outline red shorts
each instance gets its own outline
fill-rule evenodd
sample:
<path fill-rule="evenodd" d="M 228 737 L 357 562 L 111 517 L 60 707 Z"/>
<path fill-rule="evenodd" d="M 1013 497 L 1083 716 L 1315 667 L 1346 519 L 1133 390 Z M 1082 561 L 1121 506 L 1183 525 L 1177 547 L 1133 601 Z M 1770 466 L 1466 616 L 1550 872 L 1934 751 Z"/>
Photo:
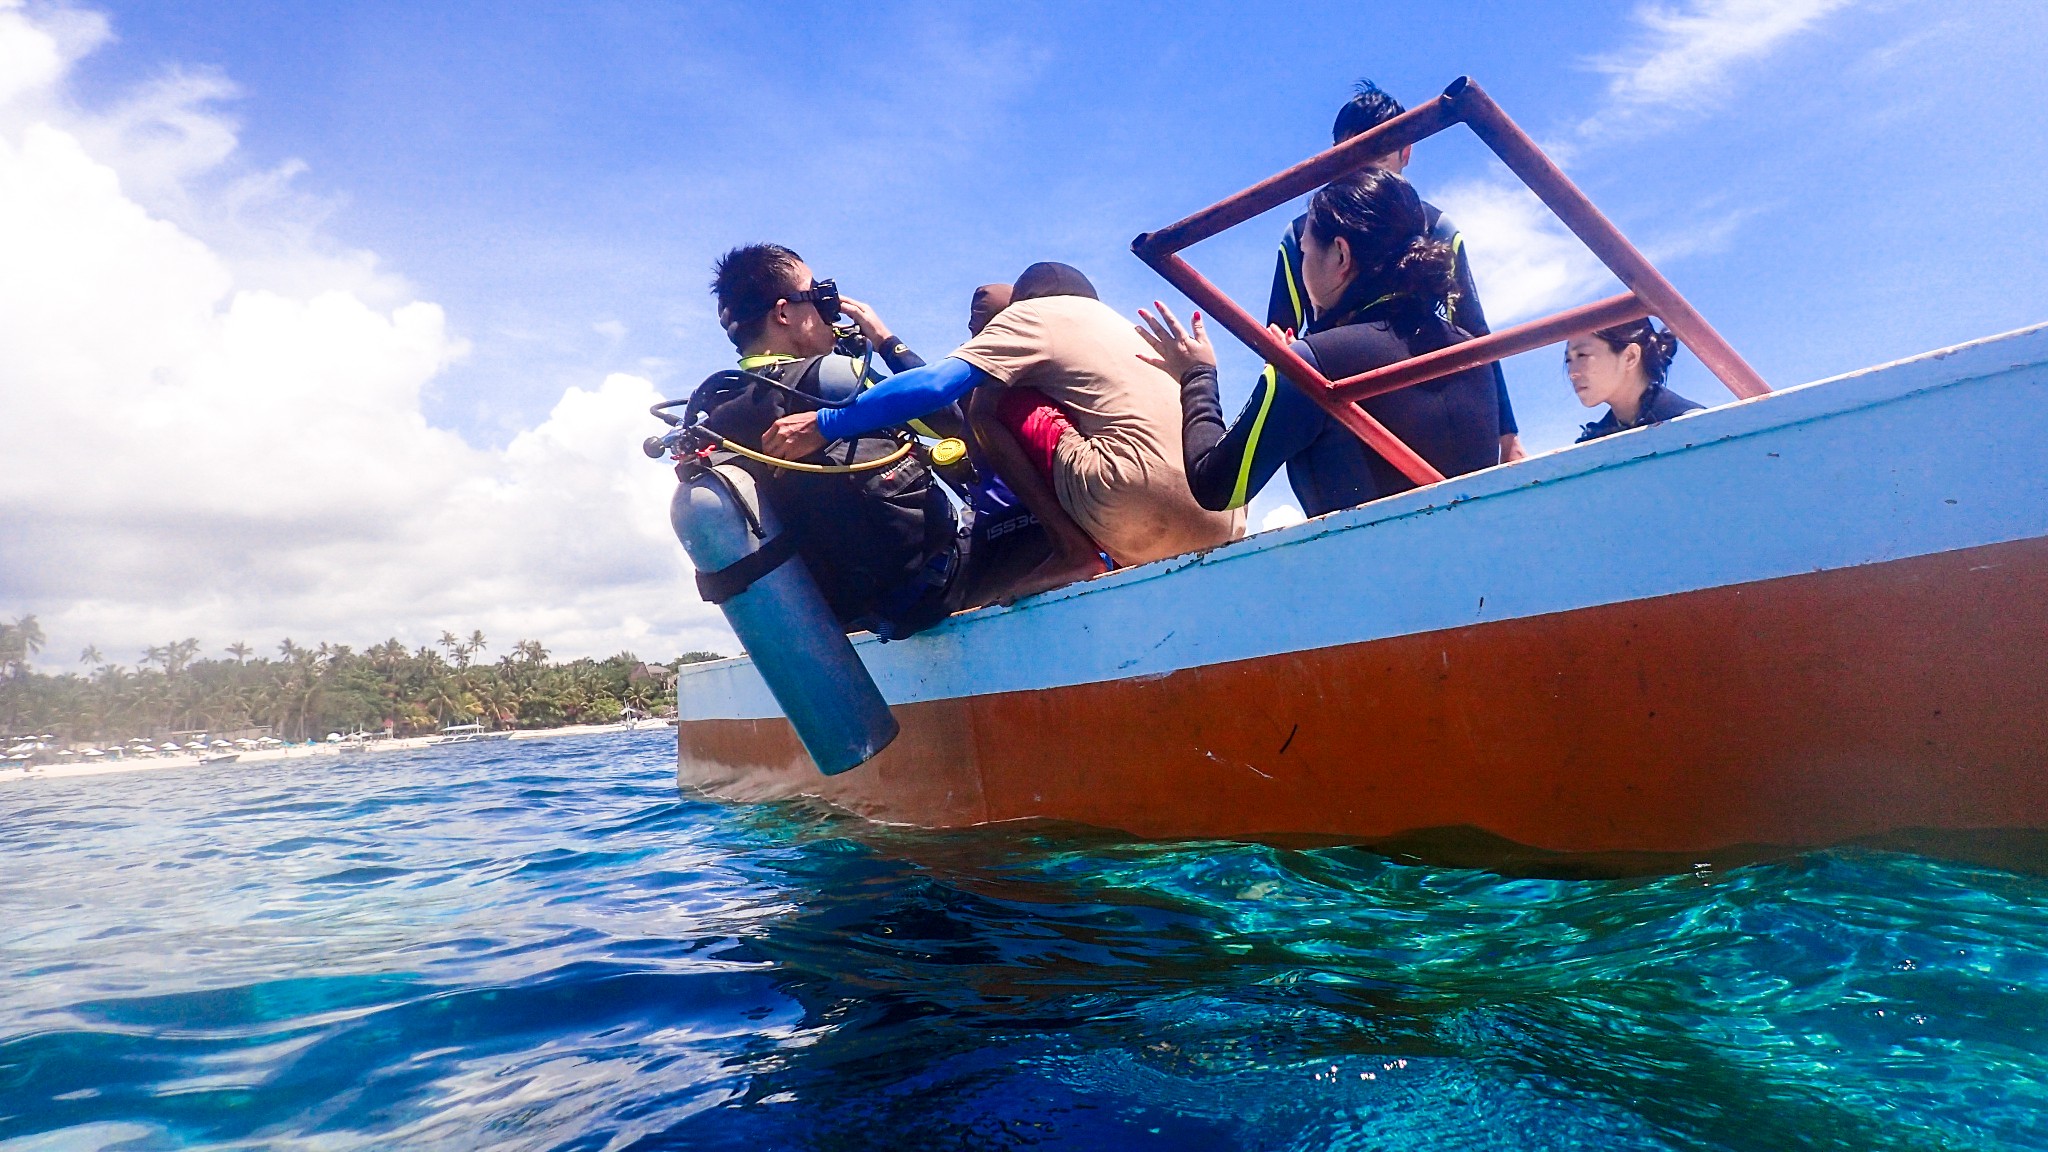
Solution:
<path fill-rule="evenodd" d="M 1054 464 L 1057 446 L 1064 433 L 1073 427 L 1068 417 L 1039 390 L 1027 387 L 1003 387 L 995 413 L 997 421 L 1017 439 L 1030 462 L 1049 487 L 1054 487 Z"/>

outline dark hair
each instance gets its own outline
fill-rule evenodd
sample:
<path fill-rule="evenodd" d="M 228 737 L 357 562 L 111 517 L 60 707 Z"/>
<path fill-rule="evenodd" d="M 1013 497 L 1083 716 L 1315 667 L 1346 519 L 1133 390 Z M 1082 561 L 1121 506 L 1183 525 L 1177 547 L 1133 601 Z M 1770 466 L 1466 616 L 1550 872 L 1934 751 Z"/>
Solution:
<path fill-rule="evenodd" d="M 1304 229 L 1326 245 L 1341 237 L 1346 240 L 1359 270 L 1354 285 L 1365 284 L 1394 297 L 1389 319 L 1396 331 L 1412 343 L 1429 331 L 1428 318 L 1449 311 L 1456 294 L 1456 257 L 1452 245 L 1430 236 L 1421 200 L 1410 184 L 1398 174 L 1377 168 L 1366 168 L 1322 187 L 1311 200 Z M 1441 347 L 1440 333 L 1423 343 Z M 1377 301 L 1357 301 L 1361 307 Z"/>
<path fill-rule="evenodd" d="M 1642 348 L 1642 365 L 1648 385 L 1646 397 L 1664 387 L 1668 372 L 1678 346 L 1675 337 L 1667 330 L 1659 330 L 1649 318 L 1596 331 L 1591 334 L 1606 342 L 1612 351 L 1619 353 L 1632 343 Z"/>
<path fill-rule="evenodd" d="M 1099 299 L 1095 288 L 1085 275 L 1071 266 L 1056 262 L 1039 262 L 1030 266 L 1018 277 L 1013 286 L 1012 303 L 1052 296 L 1080 296 L 1092 299 Z"/>
<path fill-rule="evenodd" d="M 1405 107 L 1396 99 L 1382 90 L 1369 79 L 1361 79 L 1355 87 L 1353 96 L 1338 112 L 1332 128 L 1333 144 L 1340 144 L 1405 112 Z"/>
<path fill-rule="evenodd" d="M 778 300 L 810 287 L 798 282 L 797 266 L 803 262 L 796 252 L 777 244 L 753 244 L 732 248 L 714 263 L 714 277 L 711 287 L 718 303 L 718 319 L 736 348 L 744 348 L 759 338 L 767 315 Z"/>

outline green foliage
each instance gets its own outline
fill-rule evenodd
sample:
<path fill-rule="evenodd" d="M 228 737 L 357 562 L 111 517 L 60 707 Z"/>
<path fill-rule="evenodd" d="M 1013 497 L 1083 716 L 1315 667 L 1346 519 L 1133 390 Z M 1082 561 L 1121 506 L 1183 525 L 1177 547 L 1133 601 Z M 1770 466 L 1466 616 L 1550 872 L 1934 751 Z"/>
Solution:
<path fill-rule="evenodd" d="M 463 638 L 444 632 L 440 646 L 409 650 L 395 638 L 358 653 L 347 646 L 324 643 L 309 649 L 285 639 L 276 658 L 257 656 L 241 641 L 228 646 L 226 659 L 201 658 L 198 640 L 184 639 L 146 649 L 135 670 L 101 662 L 87 675 L 34 673 L 26 662 L 45 640 L 32 616 L 0 625 L 0 722 L 11 732 L 53 732 L 73 740 L 114 740 L 192 730 L 223 732 L 266 724 L 288 741 L 320 737 L 329 732 L 392 730 L 406 736 L 469 721 L 506 729 L 617 721 L 627 708 L 650 715 L 672 709 L 675 670 L 685 663 L 722 658 L 716 653 L 692 652 L 666 664 L 645 664 L 631 653 L 552 664 L 542 643 L 524 639 L 493 664 L 477 661 L 487 645 L 480 631 Z M 97 647 L 83 653 L 89 665 L 101 659 Z"/>

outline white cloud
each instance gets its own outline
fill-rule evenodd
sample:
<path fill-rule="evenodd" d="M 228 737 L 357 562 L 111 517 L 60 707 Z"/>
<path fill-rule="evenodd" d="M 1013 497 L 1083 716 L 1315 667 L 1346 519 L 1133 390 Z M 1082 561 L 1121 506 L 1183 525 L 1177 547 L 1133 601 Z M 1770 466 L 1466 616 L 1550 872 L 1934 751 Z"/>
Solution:
<path fill-rule="evenodd" d="M 1831 13 L 1846 6 L 1851 0 L 1688 0 L 1677 4 L 1645 3 L 1633 12 L 1640 32 L 1615 51 L 1589 61 L 1591 68 L 1611 75 L 1607 106 L 1581 127 L 1581 136 L 1611 133 L 1630 127 L 1650 127 L 1667 115 L 1710 107 L 1726 95 L 1731 85 L 1731 73 L 1741 64 L 1766 56 Z"/>
<path fill-rule="evenodd" d="M 1263 532 L 1286 527 L 1305 522 L 1306 517 L 1299 507 L 1291 503 L 1284 503 L 1265 512 L 1259 521 L 1258 531 Z"/>
<path fill-rule="evenodd" d="M 1461 231 L 1489 324 L 1497 329 L 1585 299 L 1597 288 L 1614 280 L 1603 265 L 1524 185 L 1496 180 L 1473 180 L 1432 191 L 1432 198 Z"/>
<path fill-rule="evenodd" d="M 1594 70 L 1612 75 L 1602 107 L 1578 125 L 1575 136 L 1545 145 L 1554 159 L 1567 164 L 1587 149 L 1657 130 L 1681 114 L 1705 111 L 1727 96 L 1737 66 L 1766 56 L 1852 0 L 1685 0 L 1681 3 L 1644 3 L 1634 10 L 1635 31 L 1625 44 L 1588 62 Z M 1497 328 L 1621 290 L 1615 278 L 1522 184 L 1504 173 L 1431 192 L 1463 232 L 1490 325 Z M 1650 253 L 1653 259 L 1668 259 L 1721 246 L 1746 215 L 1726 213 L 1668 237 Z"/>
<path fill-rule="evenodd" d="M 104 26 L 72 13 L 36 16 L 0 0 L 0 252 L 0 540 L 0 614 L 38 613 L 57 663 L 91 642 L 118 660 L 146 644 L 194 634 L 213 649 L 230 641 L 428 639 L 444 628 L 481 628 L 502 643 L 533 635 L 563 654 L 606 653 L 626 646 L 662 658 L 686 647 L 731 645 L 715 612 L 698 602 L 664 512 L 673 476 L 638 452 L 656 394 L 648 380 L 622 374 L 566 391 L 545 421 L 493 452 L 423 417 L 420 392 L 466 350 L 437 305 L 412 298 L 365 253 L 342 252 L 277 191 L 293 169 L 236 177 L 234 125 L 206 109 L 227 90 L 217 78 L 175 77 L 100 115 L 71 110 L 63 87 L 69 62 L 104 37 Z M 228 252 L 194 232 L 191 220 L 223 226 Z"/>

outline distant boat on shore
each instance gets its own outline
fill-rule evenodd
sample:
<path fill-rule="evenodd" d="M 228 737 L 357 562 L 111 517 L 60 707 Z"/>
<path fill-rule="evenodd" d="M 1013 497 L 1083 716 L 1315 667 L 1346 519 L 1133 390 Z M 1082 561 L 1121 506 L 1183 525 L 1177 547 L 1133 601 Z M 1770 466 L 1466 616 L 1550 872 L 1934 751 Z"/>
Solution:
<path fill-rule="evenodd" d="M 472 723 L 444 727 L 436 737 L 430 741 L 430 746 L 461 743 L 507 740 L 511 739 L 511 732 L 488 731 L 483 725 Z"/>

